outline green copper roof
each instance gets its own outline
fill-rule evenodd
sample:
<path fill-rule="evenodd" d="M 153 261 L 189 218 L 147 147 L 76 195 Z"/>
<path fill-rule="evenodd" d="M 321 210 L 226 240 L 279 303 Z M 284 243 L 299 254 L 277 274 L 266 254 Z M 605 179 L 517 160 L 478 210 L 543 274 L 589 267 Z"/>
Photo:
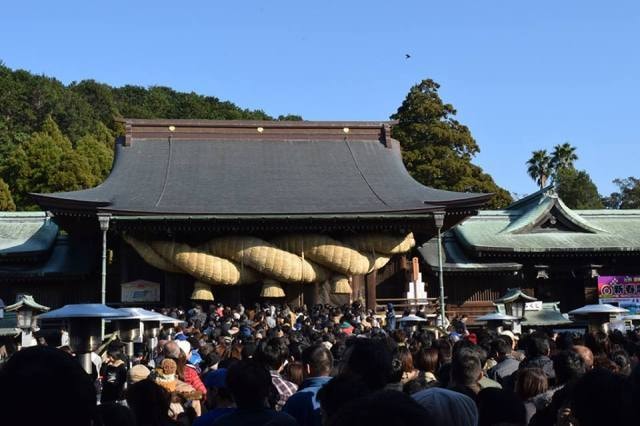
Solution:
<path fill-rule="evenodd" d="M 55 240 L 58 233 L 58 226 L 43 212 L 4 212 L 0 214 L 0 257 L 7 256 L 32 256 L 42 254 L 50 250 Z"/>
<path fill-rule="evenodd" d="M 515 301 L 521 299 L 526 302 L 538 301 L 537 299 L 526 294 L 519 288 L 509 288 L 505 294 L 501 297 L 495 300 L 494 299 L 494 303 L 510 303 Z"/>
<path fill-rule="evenodd" d="M 640 251 L 640 210 L 570 210 L 551 189 L 546 188 L 518 202 L 504 210 L 480 211 L 478 215 L 470 218 L 450 231 L 465 249 L 475 252 L 519 252 L 523 253 L 605 251 Z"/>
<path fill-rule="evenodd" d="M 500 262 L 496 261 L 480 261 L 469 257 L 460 246 L 454 237 L 449 233 L 445 233 L 442 243 L 444 248 L 442 260 L 444 272 L 457 272 L 461 273 L 468 272 L 515 272 L 522 269 L 522 264 L 509 261 L 504 261 Z M 433 271 L 437 271 L 439 267 L 438 260 L 438 243 L 437 238 L 433 238 L 417 248 L 422 257 Z"/>
<path fill-rule="evenodd" d="M 19 300 L 15 303 L 6 307 L 5 310 L 7 312 L 17 311 L 24 307 L 30 308 L 36 311 L 48 311 L 51 309 L 48 307 L 40 304 L 35 301 L 32 295 L 25 295 L 27 294 L 21 296 Z"/>
<path fill-rule="evenodd" d="M 551 302 L 549 303 L 542 303 L 542 310 L 534 311 L 526 310 L 524 314 L 524 318 L 520 325 L 526 327 L 532 327 L 555 326 L 571 324 L 572 321 L 564 317 L 558 307 L 558 302 Z"/>

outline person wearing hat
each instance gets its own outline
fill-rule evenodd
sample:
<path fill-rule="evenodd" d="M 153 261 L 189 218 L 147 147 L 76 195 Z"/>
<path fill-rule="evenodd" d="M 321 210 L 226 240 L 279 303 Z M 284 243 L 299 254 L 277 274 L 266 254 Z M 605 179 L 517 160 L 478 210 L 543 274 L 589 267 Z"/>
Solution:
<path fill-rule="evenodd" d="M 182 380 L 193 387 L 196 391 L 200 392 L 205 396 L 207 391 L 199 376 L 196 367 L 188 362 L 191 356 L 191 345 L 187 340 L 176 342 L 181 351 L 180 357 L 178 361 L 178 371 Z M 183 353 L 185 358 L 183 360 Z"/>
<path fill-rule="evenodd" d="M 134 366 L 127 372 L 127 385 L 131 385 L 140 381 L 148 378 L 151 372 L 146 366 L 139 364 Z"/>
<path fill-rule="evenodd" d="M 209 410 L 194 421 L 193 426 L 208 426 L 213 424 L 218 418 L 235 411 L 236 409 L 233 399 L 226 385 L 227 372 L 227 368 L 222 368 L 209 372 L 204 378 L 205 385 L 208 390 L 206 404 Z"/>

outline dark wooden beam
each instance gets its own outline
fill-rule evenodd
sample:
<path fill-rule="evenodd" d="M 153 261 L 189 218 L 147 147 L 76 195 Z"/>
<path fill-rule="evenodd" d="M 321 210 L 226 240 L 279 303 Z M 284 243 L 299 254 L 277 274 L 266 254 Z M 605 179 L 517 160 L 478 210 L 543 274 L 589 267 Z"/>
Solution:
<path fill-rule="evenodd" d="M 366 303 L 367 309 L 375 310 L 376 308 L 377 293 L 376 290 L 377 278 L 377 274 L 375 270 L 374 271 L 366 275 Z"/>

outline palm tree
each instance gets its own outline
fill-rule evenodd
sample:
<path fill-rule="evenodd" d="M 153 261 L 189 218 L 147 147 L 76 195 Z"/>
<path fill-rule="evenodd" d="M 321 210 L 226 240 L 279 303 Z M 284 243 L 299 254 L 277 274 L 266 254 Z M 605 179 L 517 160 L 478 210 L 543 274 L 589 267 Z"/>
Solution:
<path fill-rule="evenodd" d="M 542 188 L 546 187 L 546 183 L 552 172 L 552 157 L 549 156 L 546 150 L 532 151 L 532 156 L 526 163 L 528 167 L 527 171 L 529 176 Z"/>
<path fill-rule="evenodd" d="M 551 155 L 551 165 L 553 172 L 554 177 L 558 170 L 565 168 L 574 168 L 574 163 L 578 158 L 576 152 L 576 148 L 569 143 L 567 141 L 561 145 L 556 145 Z"/>

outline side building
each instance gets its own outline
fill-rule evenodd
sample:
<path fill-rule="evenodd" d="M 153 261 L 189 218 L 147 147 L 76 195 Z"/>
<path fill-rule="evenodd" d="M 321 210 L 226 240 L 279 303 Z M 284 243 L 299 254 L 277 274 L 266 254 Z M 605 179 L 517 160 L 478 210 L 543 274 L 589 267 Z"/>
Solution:
<path fill-rule="evenodd" d="M 448 311 L 477 316 L 494 310 L 493 301 L 505 294 L 509 288 L 520 287 L 528 294 L 544 302 L 558 302 L 562 312 L 567 312 L 585 304 L 598 303 L 598 276 L 632 276 L 640 274 L 640 210 L 573 210 L 568 208 L 557 195 L 552 187 L 547 187 L 514 203 L 504 210 L 486 210 L 447 231 L 443 236 L 444 278 Z M 429 272 L 429 289 L 432 294 L 437 291 L 438 253 L 436 240 L 432 239 L 418 248 Z"/>

